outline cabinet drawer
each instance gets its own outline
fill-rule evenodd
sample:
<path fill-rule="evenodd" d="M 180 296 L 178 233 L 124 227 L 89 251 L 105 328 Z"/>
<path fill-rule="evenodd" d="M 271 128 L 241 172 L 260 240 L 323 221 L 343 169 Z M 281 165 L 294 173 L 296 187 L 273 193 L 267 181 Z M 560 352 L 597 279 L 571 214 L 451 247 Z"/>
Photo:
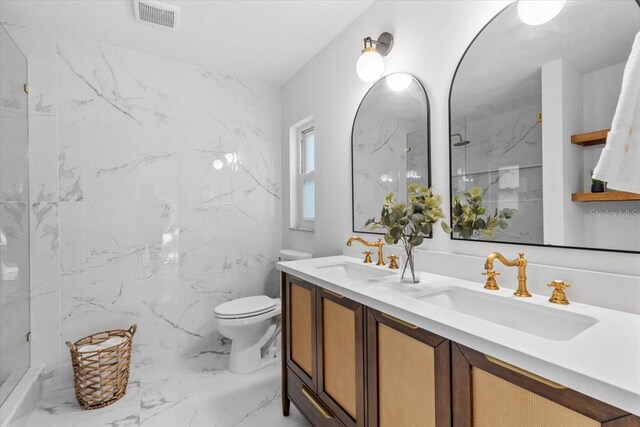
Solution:
<path fill-rule="evenodd" d="M 337 419 L 334 415 L 322 402 L 309 387 L 304 384 L 291 369 L 288 369 L 287 382 L 287 392 L 290 399 L 308 420 L 316 427 L 320 427 L 328 426 L 343 427 L 342 423 Z"/>

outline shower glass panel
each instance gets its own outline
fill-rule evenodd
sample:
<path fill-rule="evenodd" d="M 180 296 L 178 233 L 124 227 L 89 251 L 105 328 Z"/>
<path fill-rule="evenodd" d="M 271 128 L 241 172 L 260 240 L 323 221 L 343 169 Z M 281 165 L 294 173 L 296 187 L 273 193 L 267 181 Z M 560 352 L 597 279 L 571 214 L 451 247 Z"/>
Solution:
<path fill-rule="evenodd" d="M 4 27 L 0 26 L 0 404 L 2 404 L 26 371 L 30 363 L 30 347 L 27 339 L 30 327 L 30 269 L 29 246 L 29 172 L 27 95 L 24 86 L 27 81 L 27 62 L 25 57 L 11 38 Z"/>

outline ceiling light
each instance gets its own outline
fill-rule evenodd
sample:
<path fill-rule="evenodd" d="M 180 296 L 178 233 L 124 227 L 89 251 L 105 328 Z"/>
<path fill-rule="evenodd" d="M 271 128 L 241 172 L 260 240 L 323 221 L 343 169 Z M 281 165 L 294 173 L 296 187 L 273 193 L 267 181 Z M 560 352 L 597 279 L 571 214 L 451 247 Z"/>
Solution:
<path fill-rule="evenodd" d="M 384 64 L 383 57 L 387 55 L 391 49 L 393 44 L 393 36 L 387 32 L 383 32 L 378 38 L 378 40 L 374 40 L 369 37 L 364 38 L 364 48 L 360 57 L 357 63 L 357 73 L 361 80 L 370 83 L 380 78 L 384 71 Z"/>
<path fill-rule="evenodd" d="M 567 0 L 518 0 L 518 15 L 523 22 L 529 25 L 538 25 L 543 24 L 551 20 L 561 11 Z"/>
<path fill-rule="evenodd" d="M 402 91 L 406 89 L 411 83 L 413 79 L 411 75 L 404 73 L 395 73 L 389 75 L 385 78 L 387 85 L 391 90 L 396 91 Z"/>

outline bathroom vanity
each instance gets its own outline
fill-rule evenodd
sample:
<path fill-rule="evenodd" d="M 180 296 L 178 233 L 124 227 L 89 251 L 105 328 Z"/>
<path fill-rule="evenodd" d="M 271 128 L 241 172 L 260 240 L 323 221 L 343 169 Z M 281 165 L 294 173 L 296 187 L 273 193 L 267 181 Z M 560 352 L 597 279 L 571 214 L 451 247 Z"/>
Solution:
<path fill-rule="evenodd" d="M 283 333 L 282 383 L 283 413 L 288 416 L 290 401 L 316 426 L 556 426 L 640 426 L 640 316 L 576 303 L 560 307 L 550 303 L 547 297 L 515 298 L 510 290 L 488 291 L 479 283 L 423 272 L 422 282 L 416 285 L 401 283 L 397 272 L 384 267 L 365 265 L 351 257 L 337 256 L 277 264 L 282 273 Z"/>

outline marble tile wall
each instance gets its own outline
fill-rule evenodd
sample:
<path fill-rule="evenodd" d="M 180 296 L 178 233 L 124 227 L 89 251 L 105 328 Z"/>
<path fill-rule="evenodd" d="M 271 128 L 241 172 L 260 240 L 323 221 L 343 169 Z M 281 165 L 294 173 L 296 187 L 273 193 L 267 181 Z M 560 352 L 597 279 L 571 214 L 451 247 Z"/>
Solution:
<path fill-rule="evenodd" d="M 424 127 L 426 123 L 414 121 L 399 115 L 394 116 L 372 112 L 367 112 L 366 116 L 358 118 L 353 130 L 354 150 L 354 229 L 362 231 L 368 230 L 364 225 L 369 218 L 378 217 L 386 195 L 392 192 L 396 194 L 396 200 L 405 200 L 407 184 L 413 182 L 427 183 L 428 166 L 427 155 L 427 131 Z M 420 180 L 408 177 L 409 170 L 412 176 L 421 176 Z M 407 156 L 407 148 L 411 149 L 410 156 Z"/>
<path fill-rule="evenodd" d="M 511 219 L 509 227 L 503 230 L 496 230 L 495 236 L 490 240 L 529 243 L 543 243 L 542 188 L 542 126 L 537 121 L 536 114 L 541 111 L 541 103 L 539 95 L 475 113 L 468 116 L 452 120 L 452 134 L 459 133 L 471 143 L 461 147 L 452 147 L 452 194 L 460 194 L 477 185 L 484 189 L 484 202 L 491 212 L 496 209 L 513 208 L 518 209 L 518 213 Z"/>
<path fill-rule="evenodd" d="M 354 226 L 356 230 L 366 230 L 365 222 L 374 216 L 378 216 L 385 196 L 391 192 L 399 195 L 406 179 L 406 123 L 401 118 L 390 117 L 369 112 L 366 116 L 358 118 L 353 128 L 354 220 Z"/>
<path fill-rule="evenodd" d="M 280 94 L 276 87 L 126 50 L 17 27 L 10 28 L 27 47 L 32 85 L 43 91 L 30 95 L 35 101 L 31 128 L 36 128 L 31 142 L 32 184 L 32 263 L 35 289 L 32 305 L 41 307 L 34 317 L 34 347 L 41 346 L 34 356 L 48 365 L 49 377 L 69 377 L 68 353 L 63 343 L 103 329 L 126 327 L 137 322 L 136 350 L 143 365 L 216 351 L 222 342 L 213 322 L 213 307 L 229 299 L 261 293 L 277 295 L 277 276 L 273 269 L 281 243 Z"/>

